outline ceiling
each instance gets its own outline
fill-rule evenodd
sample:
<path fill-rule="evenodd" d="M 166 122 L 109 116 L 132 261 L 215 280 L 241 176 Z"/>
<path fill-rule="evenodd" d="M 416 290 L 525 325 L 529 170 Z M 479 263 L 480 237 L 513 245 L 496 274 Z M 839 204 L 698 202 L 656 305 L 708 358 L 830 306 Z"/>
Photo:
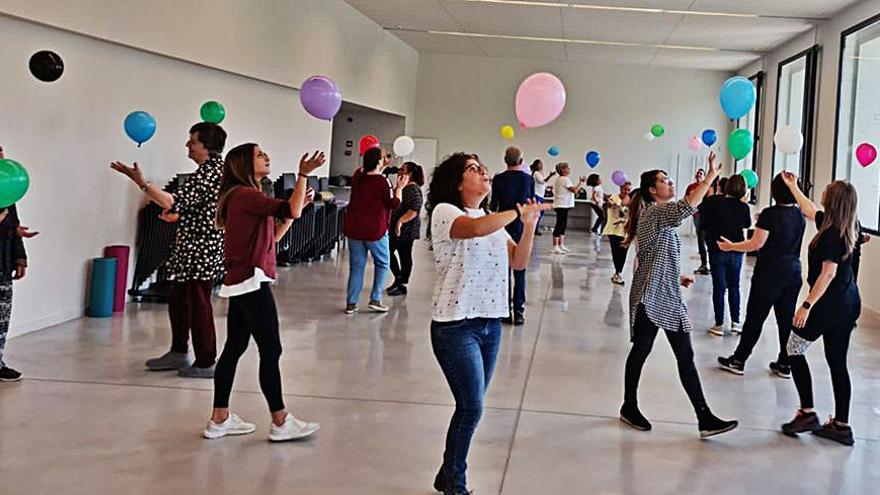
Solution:
<path fill-rule="evenodd" d="M 729 71 L 734 71 L 759 58 L 764 53 L 811 28 L 857 0 L 630 0 L 346 0 L 349 4 L 419 51 L 425 52 L 567 61 L 602 62 Z"/>

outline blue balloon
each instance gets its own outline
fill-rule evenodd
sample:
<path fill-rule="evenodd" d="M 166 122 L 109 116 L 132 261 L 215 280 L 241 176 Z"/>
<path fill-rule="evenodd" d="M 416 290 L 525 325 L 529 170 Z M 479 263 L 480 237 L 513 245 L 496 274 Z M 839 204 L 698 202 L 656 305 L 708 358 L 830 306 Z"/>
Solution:
<path fill-rule="evenodd" d="M 717 140 L 717 134 L 715 130 L 711 129 L 707 129 L 703 131 L 703 132 L 701 137 L 702 141 L 707 147 L 711 147 Z"/>
<path fill-rule="evenodd" d="M 142 111 L 134 111 L 125 118 L 124 124 L 124 128 L 127 135 L 140 146 L 152 138 L 156 130 L 156 121 L 149 113 Z"/>
<path fill-rule="evenodd" d="M 735 120 L 747 115 L 754 106 L 756 102 L 756 89 L 750 80 L 742 76 L 736 76 L 726 80 L 721 89 L 720 96 L 721 106 L 728 117 Z"/>
<path fill-rule="evenodd" d="M 560 149 L 556 146 L 552 146 L 548 149 L 547 153 L 551 156 L 558 156 L 560 153 Z"/>
<path fill-rule="evenodd" d="M 585 159 L 588 165 L 592 168 L 596 167 L 600 161 L 600 154 L 595 151 L 590 151 L 586 154 Z"/>

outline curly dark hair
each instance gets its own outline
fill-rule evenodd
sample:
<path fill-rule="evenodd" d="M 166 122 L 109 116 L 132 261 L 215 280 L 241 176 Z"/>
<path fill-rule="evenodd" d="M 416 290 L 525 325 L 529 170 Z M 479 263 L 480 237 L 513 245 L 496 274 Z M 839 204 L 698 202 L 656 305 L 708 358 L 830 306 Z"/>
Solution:
<path fill-rule="evenodd" d="M 472 159 L 479 161 L 476 155 L 462 152 L 456 152 L 446 157 L 435 169 L 431 177 L 428 194 L 428 212 L 441 203 L 450 203 L 463 211 L 464 207 L 459 187 L 462 182 L 468 161 Z M 485 209 L 488 202 L 488 196 L 479 207 Z"/>

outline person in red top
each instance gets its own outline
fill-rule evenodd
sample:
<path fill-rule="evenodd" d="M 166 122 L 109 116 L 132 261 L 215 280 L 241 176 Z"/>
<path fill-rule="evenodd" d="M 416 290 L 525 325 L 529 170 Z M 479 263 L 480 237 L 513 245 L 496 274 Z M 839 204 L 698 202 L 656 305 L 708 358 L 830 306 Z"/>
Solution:
<path fill-rule="evenodd" d="M 693 219 L 698 245 L 698 249 L 701 261 L 700 267 L 694 272 L 700 274 L 705 275 L 709 273 L 707 262 L 707 249 L 705 235 L 705 230 L 702 226 L 699 211 L 693 215 Z M 685 193 L 686 198 L 705 178 L 705 172 L 703 168 L 698 168 L 695 174 L 694 182 L 687 186 Z"/>
<path fill-rule="evenodd" d="M 350 271 L 348 281 L 346 314 L 355 314 L 358 310 L 358 301 L 363 285 L 368 251 L 371 255 L 374 263 L 374 278 L 369 305 L 370 309 L 379 312 L 387 312 L 389 308 L 381 303 L 381 299 L 385 281 L 389 271 L 390 259 L 388 228 L 392 212 L 400 206 L 402 190 L 409 180 L 405 174 L 398 174 L 396 186 L 392 192 L 388 179 L 381 173 L 390 163 L 390 157 L 382 148 L 372 148 L 364 153 L 363 166 L 355 172 L 352 182 L 351 196 L 344 218 L 344 234 L 348 238 Z"/>
<path fill-rule="evenodd" d="M 203 433 L 204 438 L 212 439 L 252 433 L 257 428 L 229 411 L 229 398 L 238 361 L 247 348 L 252 335 L 256 341 L 260 354 L 259 377 L 261 389 L 268 403 L 272 419 L 269 435 L 270 441 L 282 441 L 308 437 L 321 427 L 316 423 L 307 423 L 296 418 L 286 410 L 283 402 L 279 362 L 282 349 L 280 341 L 278 313 L 270 287 L 276 277 L 276 261 L 275 244 L 287 231 L 309 201 L 307 194 L 307 175 L 323 165 L 325 158 L 323 152 L 315 152 L 310 158 L 307 153 L 301 158 L 296 188 L 288 201 L 272 198 L 261 193 L 260 182 L 270 174 L 270 158 L 257 144 L 249 143 L 234 148 L 226 156 L 217 211 L 217 225 L 224 230 L 226 275 L 219 296 L 229 298 L 227 322 L 227 340 L 217 364 L 214 379 L 215 388 L 212 414 Z M 276 224 L 275 217 L 283 219 Z"/>

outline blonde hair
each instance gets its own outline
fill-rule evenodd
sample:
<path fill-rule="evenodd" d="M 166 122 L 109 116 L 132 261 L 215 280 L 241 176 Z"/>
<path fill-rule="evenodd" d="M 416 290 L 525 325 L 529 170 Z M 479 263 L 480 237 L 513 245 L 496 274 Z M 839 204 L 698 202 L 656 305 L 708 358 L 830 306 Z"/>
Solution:
<path fill-rule="evenodd" d="M 569 163 L 565 162 L 560 162 L 556 164 L 555 169 L 557 174 L 562 175 L 564 170 L 565 169 L 570 167 Z"/>
<path fill-rule="evenodd" d="M 822 224 L 811 242 L 810 247 L 815 249 L 821 236 L 830 229 L 837 229 L 846 247 L 844 258 L 849 257 L 856 246 L 858 234 L 857 219 L 857 193 L 855 187 L 847 181 L 838 180 L 829 184 L 824 193 L 822 203 L 825 210 Z"/>

